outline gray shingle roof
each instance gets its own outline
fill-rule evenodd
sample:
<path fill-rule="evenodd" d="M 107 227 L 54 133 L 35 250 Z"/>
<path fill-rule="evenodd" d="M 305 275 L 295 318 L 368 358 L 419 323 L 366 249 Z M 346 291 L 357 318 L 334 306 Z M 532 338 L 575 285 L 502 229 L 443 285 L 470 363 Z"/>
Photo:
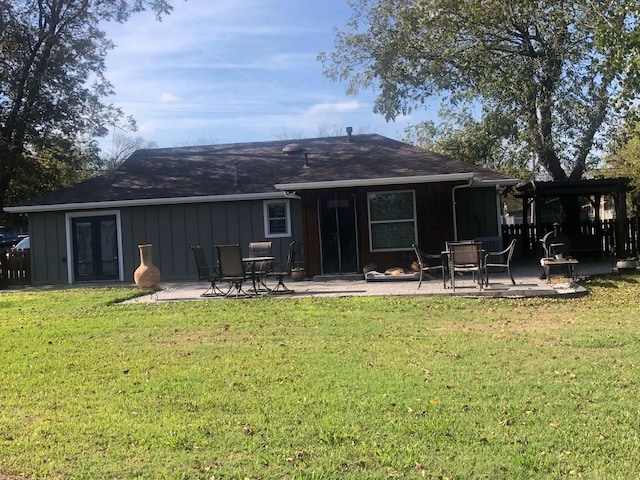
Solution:
<path fill-rule="evenodd" d="M 169 199 L 188 197 L 260 194 L 276 193 L 275 184 L 308 183 L 361 180 L 365 181 L 397 177 L 432 176 L 471 172 L 478 180 L 508 180 L 501 174 L 378 135 L 352 135 L 352 141 L 348 142 L 346 136 L 248 143 L 138 150 L 115 171 L 23 203 L 18 206 L 58 205 L 84 203 L 123 202 L 136 200 Z M 283 152 L 283 148 L 293 142 L 306 150 L 306 156 L 300 153 L 290 155 Z"/>

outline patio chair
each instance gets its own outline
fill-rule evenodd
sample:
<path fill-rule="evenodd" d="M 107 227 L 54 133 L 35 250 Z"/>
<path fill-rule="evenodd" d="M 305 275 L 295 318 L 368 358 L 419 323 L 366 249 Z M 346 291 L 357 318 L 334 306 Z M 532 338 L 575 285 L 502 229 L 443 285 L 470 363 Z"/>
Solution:
<path fill-rule="evenodd" d="M 296 242 L 294 239 L 289 245 L 286 265 L 286 269 L 274 270 L 267 273 L 267 277 L 275 277 L 277 283 L 275 287 L 269 291 L 274 294 L 290 294 L 295 292 L 287 287 L 284 282 L 284 278 L 291 276 L 291 272 L 294 267 L 294 262 L 296 250 Z"/>
<path fill-rule="evenodd" d="M 516 243 L 516 239 L 512 239 L 512 240 L 507 248 L 497 252 L 489 252 L 485 254 L 484 261 L 485 276 L 484 277 L 485 285 L 489 285 L 489 268 L 506 268 L 508 274 L 514 286 L 516 283 L 510 269 L 511 262 L 515 248 Z"/>
<path fill-rule="evenodd" d="M 255 277 L 256 285 L 261 285 L 267 290 L 264 280 L 268 273 L 272 270 L 273 266 L 271 261 L 258 261 L 260 262 L 255 262 L 251 265 L 245 265 L 245 269 L 248 270 L 253 269 L 252 273 Z M 263 242 L 249 242 L 249 257 L 272 257 L 272 241 L 265 241 Z"/>
<path fill-rule="evenodd" d="M 251 273 L 247 273 L 245 269 L 245 265 L 242 259 L 242 254 L 240 245 L 235 244 L 231 245 L 216 245 L 218 256 L 220 275 L 220 280 L 225 281 L 229 283 L 229 292 L 224 296 L 228 297 L 235 294 L 235 297 L 245 296 L 247 297 L 251 295 L 241 288 L 246 280 L 252 280 Z"/>
<path fill-rule="evenodd" d="M 215 296 L 223 296 L 229 293 L 221 290 L 217 285 L 217 283 L 220 279 L 220 277 L 215 266 L 208 263 L 204 249 L 199 245 L 188 247 L 193 251 L 197 269 L 199 281 L 206 281 L 210 282 L 210 287 L 200 295 L 204 297 Z"/>
<path fill-rule="evenodd" d="M 420 276 L 419 283 L 417 288 L 419 289 L 423 281 L 424 273 L 440 272 L 443 279 L 443 284 L 446 284 L 446 269 L 443 261 L 442 254 L 428 254 L 423 252 L 416 243 L 412 244 L 417 260 Z"/>
<path fill-rule="evenodd" d="M 448 270 L 451 285 L 454 291 L 456 287 L 456 273 L 472 273 L 474 279 L 477 283 L 480 290 L 482 290 L 484 281 L 483 252 L 481 242 L 447 242 Z"/>

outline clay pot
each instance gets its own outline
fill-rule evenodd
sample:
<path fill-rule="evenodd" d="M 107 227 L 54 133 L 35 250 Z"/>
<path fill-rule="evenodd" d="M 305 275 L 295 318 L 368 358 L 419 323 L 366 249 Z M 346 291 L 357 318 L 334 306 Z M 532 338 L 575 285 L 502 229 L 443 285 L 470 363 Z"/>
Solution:
<path fill-rule="evenodd" d="M 303 270 L 292 270 L 291 273 L 291 279 L 294 281 L 301 281 L 305 279 L 305 271 Z"/>
<path fill-rule="evenodd" d="M 142 289 L 152 289 L 157 287 L 160 281 L 161 275 L 159 269 L 152 263 L 152 244 L 141 244 L 143 245 L 138 245 L 140 253 L 140 264 L 134 272 L 134 281 L 137 286 Z"/>

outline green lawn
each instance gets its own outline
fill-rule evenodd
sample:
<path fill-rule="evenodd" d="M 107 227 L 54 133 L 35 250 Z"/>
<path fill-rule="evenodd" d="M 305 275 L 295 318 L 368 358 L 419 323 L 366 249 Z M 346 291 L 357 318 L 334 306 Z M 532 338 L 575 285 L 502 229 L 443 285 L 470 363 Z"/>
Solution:
<path fill-rule="evenodd" d="M 640 305 L 640 284 L 633 276 L 600 278 L 587 285 L 592 294 L 578 299 L 481 299 L 418 297 L 226 300 L 152 304 L 121 304 L 117 301 L 137 294 L 131 288 L 75 289 L 41 292 L 0 293 L 0 477 L 24 475 L 31 478 L 268 479 L 383 479 L 387 478 L 476 479 L 640 478 Z"/>

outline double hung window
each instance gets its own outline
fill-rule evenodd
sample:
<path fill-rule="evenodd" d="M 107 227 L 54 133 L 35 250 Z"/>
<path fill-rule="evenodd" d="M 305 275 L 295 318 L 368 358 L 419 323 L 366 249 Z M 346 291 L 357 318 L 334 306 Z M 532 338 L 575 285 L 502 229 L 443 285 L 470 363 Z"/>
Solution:
<path fill-rule="evenodd" d="M 265 237 L 267 238 L 282 237 L 287 237 L 291 236 L 290 208 L 289 201 L 290 200 L 285 199 L 281 200 L 268 200 L 264 202 L 264 219 Z"/>
<path fill-rule="evenodd" d="M 377 192 L 368 194 L 369 223 L 370 231 L 370 245 L 371 251 L 383 251 L 410 250 L 416 241 L 415 191 L 393 191 L 391 192 Z"/>

